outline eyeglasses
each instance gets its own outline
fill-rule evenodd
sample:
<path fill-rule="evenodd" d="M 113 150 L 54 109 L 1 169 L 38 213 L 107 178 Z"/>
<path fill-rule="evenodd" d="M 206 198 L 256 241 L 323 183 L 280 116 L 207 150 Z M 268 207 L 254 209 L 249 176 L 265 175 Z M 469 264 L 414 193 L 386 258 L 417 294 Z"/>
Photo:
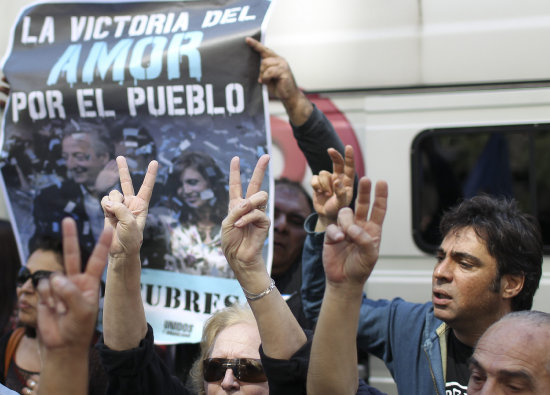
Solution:
<path fill-rule="evenodd" d="M 237 359 L 213 358 L 203 360 L 204 380 L 208 382 L 215 382 L 223 379 L 227 369 L 231 369 L 234 375 L 238 380 L 246 382 L 255 383 L 263 382 L 267 381 L 260 359 L 241 358 Z"/>
<path fill-rule="evenodd" d="M 27 267 L 22 267 L 19 271 L 17 278 L 17 286 L 22 287 L 30 277 L 33 287 L 36 289 L 41 278 L 42 279 L 46 279 L 50 277 L 53 271 L 39 270 L 31 274 Z"/>

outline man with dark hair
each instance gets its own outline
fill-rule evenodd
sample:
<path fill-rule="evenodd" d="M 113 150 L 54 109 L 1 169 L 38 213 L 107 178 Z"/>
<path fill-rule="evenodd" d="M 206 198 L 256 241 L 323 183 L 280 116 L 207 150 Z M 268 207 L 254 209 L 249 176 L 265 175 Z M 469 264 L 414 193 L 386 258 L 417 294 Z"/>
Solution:
<path fill-rule="evenodd" d="M 71 216 L 77 223 L 84 261 L 92 249 L 103 228 L 104 217 L 99 202 L 105 191 L 110 189 L 118 182 L 115 162 L 113 158 L 113 147 L 109 140 L 107 131 L 101 124 L 84 121 L 78 122 L 71 120 L 64 128 L 62 147 L 62 155 L 67 171 L 66 178 L 61 184 L 48 187 L 40 191 L 34 202 L 33 213 L 35 225 L 35 232 L 29 242 L 30 247 L 38 235 L 55 235 L 60 236 L 61 229 L 60 224 L 62 219 L 67 216 Z"/>
<path fill-rule="evenodd" d="M 325 205 L 316 203 L 319 220 L 313 215 L 306 220 L 307 237 L 304 248 L 302 295 L 306 317 L 316 320 L 325 289 L 323 264 L 342 265 L 343 276 L 340 285 L 331 288 L 331 293 L 341 295 L 327 300 L 329 311 L 341 311 L 351 319 L 358 319 L 357 342 L 359 349 L 365 350 L 382 359 L 394 377 L 400 393 L 429 394 L 466 394 L 469 377 L 468 362 L 477 341 L 488 327 L 510 312 L 531 307 L 534 294 L 540 280 L 543 254 L 540 231 L 533 217 L 521 212 L 514 201 L 486 196 L 476 196 L 461 203 L 445 214 L 441 221 L 441 230 L 444 237 L 437 254 L 437 261 L 432 278 L 432 302 L 421 305 L 406 302 L 401 299 L 372 301 L 363 297 L 359 311 L 355 311 L 344 303 L 347 295 L 356 295 L 370 275 L 374 262 L 366 262 L 360 250 L 357 254 L 348 251 L 358 248 L 360 240 L 374 240 L 373 247 L 377 258 L 382 224 L 380 220 L 376 233 L 359 212 L 347 227 L 345 238 L 333 228 L 326 238 L 322 232 L 330 224 L 335 224 L 338 213 L 338 207 L 327 212 L 328 198 Z M 341 367 L 330 366 L 331 346 L 320 341 L 315 354 L 326 357 L 327 363 L 317 362 L 315 377 L 323 379 L 328 368 L 334 376 Z M 316 196 L 327 196 L 326 184 L 314 183 Z M 335 320 L 333 316 L 323 320 L 323 324 Z M 338 186 L 334 184 L 332 188 L 338 196 Z M 339 207 L 348 206 L 347 202 L 340 202 Z"/>
<path fill-rule="evenodd" d="M 466 201 L 449 210 L 443 217 L 440 224 L 440 233 L 446 235 L 455 230 L 471 227 L 475 232 L 476 236 L 484 242 L 489 254 L 495 258 L 497 263 L 497 276 L 494 280 L 493 292 L 500 292 L 500 281 L 503 275 L 524 275 L 524 283 L 522 289 L 511 301 L 512 311 L 527 310 L 532 307 L 533 298 L 542 274 L 541 257 L 542 241 L 536 220 L 520 211 L 515 201 L 503 199 L 496 200 L 488 195 L 480 195 Z"/>

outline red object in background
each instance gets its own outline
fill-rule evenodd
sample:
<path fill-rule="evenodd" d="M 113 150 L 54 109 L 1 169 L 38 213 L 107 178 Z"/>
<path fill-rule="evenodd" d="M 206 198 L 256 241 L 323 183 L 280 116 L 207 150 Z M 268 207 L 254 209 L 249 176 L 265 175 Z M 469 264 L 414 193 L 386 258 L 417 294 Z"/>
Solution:
<path fill-rule="evenodd" d="M 280 177 L 284 177 L 296 181 L 301 182 L 305 175 L 307 164 L 306 160 L 294 138 L 292 130 L 288 122 L 277 117 L 271 116 L 271 131 L 273 143 L 279 147 L 282 153 L 284 160 L 284 167 Z M 365 175 L 364 161 L 358 140 L 352 126 L 345 116 L 330 99 L 324 98 L 317 94 L 309 94 L 308 97 L 325 115 L 332 124 L 335 130 L 345 145 L 350 145 L 354 148 L 356 171 L 359 178 Z"/>

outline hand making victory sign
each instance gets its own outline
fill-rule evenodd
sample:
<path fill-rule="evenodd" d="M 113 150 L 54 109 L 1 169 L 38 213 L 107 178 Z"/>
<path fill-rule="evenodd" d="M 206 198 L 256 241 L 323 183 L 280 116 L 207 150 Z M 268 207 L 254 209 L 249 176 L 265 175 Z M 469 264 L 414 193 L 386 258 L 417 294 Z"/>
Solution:
<path fill-rule="evenodd" d="M 238 156 L 233 158 L 230 165 L 229 184 L 229 213 L 222 223 L 222 248 L 227 259 L 236 274 L 260 263 L 264 266 L 261 254 L 263 245 L 268 233 L 270 221 L 265 213 L 268 197 L 266 191 L 260 191 L 263 178 L 269 162 L 269 155 L 263 155 L 258 161 L 249 183 L 245 197 L 243 197 L 239 160 Z"/>
<path fill-rule="evenodd" d="M 117 162 L 122 193 L 116 190 L 111 191 L 101 202 L 105 216 L 105 229 L 113 229 L 113 240 L 110 250 L 103 314 L 104 342 L 106 346 L 114 350 L 125 350 L 137 347 L 147 331 L 147 324 L 141 298 L 140 287 L 141 270 L 140 249 L 143 239 L 143 230 L 145 226 L 149 205 L 158 169 L 157 161 L 151 161 L 148 167 L 146 175 L 137 195 L 134 194 L 134 189 L 125 157 L 118 156 Z"/>
<path fill-rule="evenodd" d="M 353 196 L 354 179 L 355 175 L 354 155 L 353 148 L 349 145 L 345 147 L 345 158 L 342 158 L 339 152 L 332 148 L 328 149 L 328 153 L 333 162 L 333 172 L 321 171 L 318 175 L 314 175 L 311 180 L 311 184 L 314 191 L 313 199 L 315 211 L 319 214 L 318 223 L 316 227 L 316 231 L 323 231 L 331 223 L 335 223 L 337 218 L 339 209 L 347 206 L 351 203 Z"/>
<path fill-rule="evenodd" d="M 378 258 L 383 223 L 387 206 L 388 187 L 386 182 L 382 181 L 377 182 L 375 189 L 375 197 L 371 207 L 371 182 L 368 178 L 364 177 L 359 180 L 359 189 L 355 207 L 355 213 L 348 207 L 343 208 L 339 211 L 337 225 L 331 224 L 327 228 L 323 250 L 323 260 L 327 281 L 334 284 L 343 282 L 360 284 L 361 288 L 371 272 Z"/>
<path fill-rule="evenodd" d="M 62 222 L 62 232 L 63 258 L 66 274 L 54 274 L 49 281 L 41 281 L 38 288 L 40 303 L 38 307 L 38 322 L 41 344 L 50 349 L 57 348 L 74 347 L 80 344 L 80 348 L 85 350 L 89 348 L 98 311 L 100 280 L 107 261 L 107 257 L 112 238 L 112 231 L 107 229 L 101 235 L 89 259 L 84 272 L 81 271 L 81 257 L 77 233 L 76 224 L 72 218 L 65 218 Z"/>
<path fill-rule="evenodd" d="M 102 199 L 102 204 L 105 214 L 105 226 L 114 228 L 114 237 L 110 252 L 111 257 L 115 257 L 120 254 L 131 255 L 139 254 L 139 250 L 141 246 L 143 238 L 143 231 L 147 217 L 149 201 L 150 201 L 158 169 L 158 164 L 155 160 L 149 164 L 146 175 L 137 195 L 134 194 L 134 189 L 125 157 L 119 156 L 116 160 L 117 162 L 122 193 L 116 190 L 112 191 Z"/>
<path fill-rule="evenodd" d="M 81 271 L 81 259 L 76 224 L 72 218 L 65 218 L 62 222 L 63 258 L 66 274 L 54 274 L 49 280 L 42 279 L 38 286 L 40 301 L 37 307 L 38 331 L 42 363 L 39 386 L 35 384 L 38 380 L 33 381 L 33 391 L 43 394 L 76 395 L 88 393 L 88 357 L 93 334 L 98 315 L 100 282 L 112 239 L 112 229 L 107 229 L 103 231 L 89 259 L 84 272 Z"/>

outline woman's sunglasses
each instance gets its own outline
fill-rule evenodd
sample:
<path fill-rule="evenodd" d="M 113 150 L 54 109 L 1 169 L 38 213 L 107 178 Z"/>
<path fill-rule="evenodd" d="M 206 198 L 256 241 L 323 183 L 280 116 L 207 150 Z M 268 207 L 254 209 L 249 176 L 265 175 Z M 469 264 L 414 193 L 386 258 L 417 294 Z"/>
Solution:
<path fill-rule="evenodd" d="M 33 287 L 36 289 L 41 278 L 42 279 L 46 279 L 50 277 L 53 271 L 39 270 L 31 274 L 27 267 L 22 267 L 19 271 L 17 278 L 17 286 L 22 287 L 30 277 Z"/>
<path fill-rule="evenodd" d="M 214 382 L 222 380 L 224 377 L 227 369 L 231 369 L 234 375 L 238 380 L 246 382 L 255 383 L 263 382 L 267 381 L 260 359 L 238 358 L 240 359 L 208 358 L 203 361 L 204 380 L 208 382 Z"/>

